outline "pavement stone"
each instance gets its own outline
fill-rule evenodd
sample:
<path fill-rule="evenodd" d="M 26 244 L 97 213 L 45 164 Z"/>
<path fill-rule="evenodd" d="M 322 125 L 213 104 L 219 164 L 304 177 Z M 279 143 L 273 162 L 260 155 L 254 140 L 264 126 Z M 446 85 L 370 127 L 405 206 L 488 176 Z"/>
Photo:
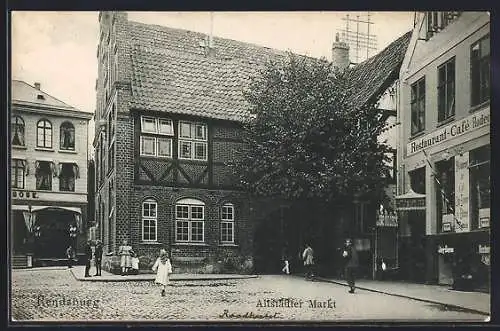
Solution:
<path fill-rule="evenodd" d="M 286 322 L 291 321 L 301 322 L 389 321 L 414 321 L 481 322 L 485 320 L 485 316 L 471 312 L 379 293 L 360 289 L 354 294 L 348 294 L 345 286 L 326 282 L 309 282 L 297 277 L 282 275 L 266 275 L 255 278 L 215 280 L 180 280 L 169 283 L 166 297 L 160 296 L 160 288 L 151 281 L 99 282 L 78 281 L 68 269 L 64 270 L 12 270 L 12 319 L 18 321 L 70 321 L 74 322 L 103 321 L 178 321 L 187 322 L 192 321 L 215 322 L 220 321 L 236 323 L 242 321 Z M 272 303 L 284 298 L 297 303 L 301 303 L 300 307 L 281 307 Z M 314 300 L 325 304 L 313 307 Z M 328 300 L 334 307 L 327 307 Z"/>
<path fill-rule="evenodd" d="M 425 302 L 447 305 L 447 306 L 465 309 L 483 314 L 490 315 L 491 297 L 489 293 L 456 291 L 452 290 L 447 286 L 420 284 L 401 282 L 396 282 L 369 280 L 364 279 L 356 281 L 356 288 L 375 292 L 385 294 L 407 298 Z M 342 280 L 319 277 L 320 280 L 335 283 L 341 285 L 348 286 L 346 282 Z"/>

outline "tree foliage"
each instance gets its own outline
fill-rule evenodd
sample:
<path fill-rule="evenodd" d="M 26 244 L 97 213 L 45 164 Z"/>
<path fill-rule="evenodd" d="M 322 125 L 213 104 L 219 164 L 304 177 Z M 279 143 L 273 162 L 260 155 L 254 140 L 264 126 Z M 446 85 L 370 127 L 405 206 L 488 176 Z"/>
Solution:
<path fill-rule="evenodd" d="M 290 54 L 283 63 L 268 63 L 259 76 L 251 82 L 249 90 L 244 93 L 250 107 L 251 119 L 244 124 L 244 138 L 247 148 L 241 150 L 238 160 L 232 164 L 235 173 L 244 187 L 257 196 L 278 196 L 289 200 L 316 199 L 327 202 L 351 199 L 356 196 L 380 196 L 388 169 L 383 160 L 389 146 L 378 143 L 377 138 L 386 125 L 372 103 L 355 110 L 351 102 L 354 91 L 349 88 L 349 82 L 344 74 L 337 72 L 327 60 L 315 60 Z"/>

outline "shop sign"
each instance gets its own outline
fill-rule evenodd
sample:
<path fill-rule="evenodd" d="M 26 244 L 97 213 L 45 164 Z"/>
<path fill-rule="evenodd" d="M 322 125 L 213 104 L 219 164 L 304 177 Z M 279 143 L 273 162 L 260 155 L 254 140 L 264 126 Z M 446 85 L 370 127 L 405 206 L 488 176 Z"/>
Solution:
<path fill-rule="evenodd" d="M 455 224 L 455 218 L 454 214 L 446 214 L 442 215 L 442 231 L 445 232 L 449 232 L 453 230 L 453 224 Z"/>
<path fill-rule="evenodd" d="M 482 208 L 484 209 L 479 209 L 479 228 L 486 228 L 490 226 L 490 208 Z"/>
<path fill-rule="evenodd" d="M 456 187 L 455 196 L 455 232 L 470 232 L 469 221 L 469 152 L 465 152 L 462 154 L 455 156 L 455 189 Z"/>
<path fill-rule="evenodd" d="M 376 224 L 377 226 L 396 227 L 398 226 L 398 222 L 397 215 L 382 213 L 378 213 L 377 218 Z"/>
<path fill-rule="evenodd" d="M 467 133 L 474 131 L 490 124 L 490 109 L 486 108 L 467 117 L 451 123 L 429 134 L 408 143 L 407 146 L 407 156 L 409 156 L 431 147 L 435 146 Z"/>
<path fill-rule="evenodd" d="M 420 197 L 422 198 L 410 198 L 396 199 L 396 208 L 401 210 L 408 209 L 425 209 L 426 205 L 425 197 Z"/>
<path fill-rule="evenodd" d="M 452 247 L 448 247 L 446 244 L 444 247 L 440 246 L 438 248 L 438 253 L 441 254 L 447 254 L 454 253 L 454 248 Z"/>
<path fill-rule="evenodd" d="M 488 245 L 479 245 L 478 248 L 478 253 L 481 254 L 490 254 L 490 246 Z"/>
<path fill-rule="evenodd" d="M 15 199 L 39 199 L 38 192 L 33 191 L 17 190 L 16 190 L 12 190 L 12 198 Z"/>

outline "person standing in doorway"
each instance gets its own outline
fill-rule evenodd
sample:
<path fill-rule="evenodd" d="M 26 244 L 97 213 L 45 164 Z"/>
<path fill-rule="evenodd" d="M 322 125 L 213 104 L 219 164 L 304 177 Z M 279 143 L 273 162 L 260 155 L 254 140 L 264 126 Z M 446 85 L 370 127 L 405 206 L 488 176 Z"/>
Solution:
<path fill-rule="evenodd" d="M 354 293 L 355 289 L 355 280 L 356 270 L 359 264 L 358 255 L 356 249 L 353 245 L 351 239 L 346 239 L 345 246 L 343 252 L 343 256 L 346 262 L 345 265 L 345 276 L 348 284 L 350 288 L 349 293 Z"/>
<path fill-rule="evenodd" d="M 71 245 L 67 248 L 66 252 L 66 256 L 68 260 L 67 262 L 68 264 L 68 268 L 72 268 L 73 262 L 76 256 L 75 257 L 75 252 L 73 247 Z"/>
<path fill-rule="evenodd" d="M 94 253 L 95 262 L 96 272 L 95 276 L 101 276 L 102 263 L 103 247 L 102 242 L 99 240 L 97 240 Z"/>
<path fill-rule="evenodd" d="M 89 275 L 91 263 L 93 253 L 92 251 L 91 244 L 92 244 L 90 240 L 88 240 L 85 246 L 85 251 L 84 249 L 85 257 L 85 277 L 90 277 L 90 273 Z"/>
<path fill-rule="evenodd" d="M 309 243 L 305 245 L 307 246 L 303 252 L 302 257 L 304 261 L 304 265 L 306 269 L 306 273 L 305 278 L 308 280 L 312 280 L 314 277 L 313 269 L 314 263 L 314 253 Z"/>
<path fill-rule="evenodd" d="M 121 258 L 120 262 L 120 266 L 122 270 L 121 275 L 123 276 L 127 274 L 130 269 L 132 265 L 131 260 L 131 258 L 133 254 L 132 247 L 128 245 L 127 239 L 123 240 L 122 244 L 119 248 L 119 250 L 118 254 L 119 254 Z"/>

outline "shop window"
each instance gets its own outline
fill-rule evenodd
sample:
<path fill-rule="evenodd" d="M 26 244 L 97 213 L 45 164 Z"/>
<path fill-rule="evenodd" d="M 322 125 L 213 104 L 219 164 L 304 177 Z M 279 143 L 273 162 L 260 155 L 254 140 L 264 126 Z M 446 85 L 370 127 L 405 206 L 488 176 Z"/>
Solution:
<path fill-rule="evenodd" d="M 446 120 L 454 116 L 455 114 L 455 58 L 451 59 L 439 67 L 438 68 L 438 122 Z"/>
<path fill-rule="evenodd" d="M 455 197 L 454 158 L 442 161 L 436 163 L 435 183 L 436 195 L 437 219 L 438 229 L 442 231 L 450 231 L 454 228 L 455 224 L 454 210 L 455 204 Z"/>
<path fill-rule="evenodd" d="M 53 162 L 47 161 L 36 161 L 35 165 L 36 189 L 39 190 L 52 190 L 52 177 L 54 173 L 54 166 Z"/>
<path fill-rule="evenodd" d="M 175 237 L 177 242 L 204 242 L 204 216 L 205 206 L 203 202 L 193 199 L 182 199 L 177 202 L 175 207 L 176 219 Z"/>
<path fill-rule="evenodd" d="M 51 123 L 47 120 L 40 120 L 37 124 L 37 147 L 48 148 L 52 148 L 52 127 Z"/>
<path fill-rule="evenodd" d="M 221 243 L 234 243 L 234 206 L 231 204 L 224 204 L 221 209 Z"/>
<path fill-rule="evenodd" d="M 78 165 L 73 163 L 60 163 L 59 166 L 60 167 L 59 172 L 59 191 L 68 191 L 75 192 L 75 179 L 79 177 L 79 172 Z"/>
<path fill-rule="evenodd" d="M 471 86 L 471 106 L 473 107 L 490 100 L 490 36 L 488 35 L 475 43 L 471 47 Z"/>
<path fill-rule="evenodd" d="M 416 134 L 425 130 L 425 78 L 423 78 L 411 85 L 411 133 L 412 135 Z"/>
<path fill-rule="evenodd" d="M 11 130 L 11 142 L 13 146 L 25 146 L 25 125 L 24 121 L 21 117 L 17 116 L 12 117 Z"/>
<path fill-rule="evenodd" d="M 142 205 L 142 241 L 157 241 L 157 218 L 158 220 L 157 211 L 157 204 L 156 200 L 152 199 L 146 199 Z"/>
<path fill-rule="evenodd" d="M 72 123 L 68 122 L 65 122 L 61 124 L 60 129 L 60 149 L 63 150 L 75 150 L 75 129 Z"/>
<path fill-rule="evenodd" d="M 420 167 L 422 168 L 419 168 L 409 172 L 410 182 L 411 188 L 415 193 L 424 194 L 426 193 L 425 172 L 425 167 Z"/>
<path fill-rule="evenodd" d="M 491 185 L 491 181 L 490 176 L 491 172 L 490 168 L 491 150 L 489 145 L 473 150 L 471 150 L 469 155 L 470 187 L 470 209 L 471 225 L 472 229 L 485 228 L 490 226 Z"/>
<path fill-rule="evenodd" d="M 12 159 L 11 168 L 11 187 L 13 188 L 24 189 L 25 184 L 26 164 L 27 162 L 24 160 L 16 159 Z"/>

